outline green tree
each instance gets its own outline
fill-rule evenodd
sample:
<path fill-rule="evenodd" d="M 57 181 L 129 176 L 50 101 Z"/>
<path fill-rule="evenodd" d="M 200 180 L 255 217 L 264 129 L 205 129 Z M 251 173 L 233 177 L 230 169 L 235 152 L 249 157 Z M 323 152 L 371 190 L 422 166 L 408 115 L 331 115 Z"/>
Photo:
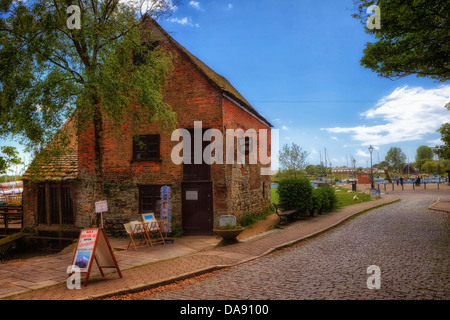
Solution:
<path fill-rule="evenodd" d="M 384 161 L 382 161 L 378 164 L 376 166 L 378 169 L 383 170 L 388 166 L 386 162 L 387 161 L 382 160 Z"/>
<path fill-rule="evenodd" d="M 418 160 L 425 159 L 432 159 L 434 155 L 432 148 L 427 146 L 419 146 L 416 152 L 416 158 L 415 156 L 416 163 Z"/>
<path fill-rule="evenodd" d="M 433 148 L 433 151 L 437 154 L 440 159 L 450 159 L 450 123 L 446 123 L 442 125 L 438 131 L 441 135 L 441 140 L 443 143 L 443 145 Z M 449 110 L 450 110 L 450 102 L 448 103 L 447 103 L 445 107 Z"/>
<path fill-rule="evenodd" d="M 385 160 L 389 168 L 389 170 L 393 170 L 399 172 L 400 172 L 405 165 L 406 165 L 405 160 L 406 162 L 406 155 L 402 152 L 400 148 L 395 147 L 391 147 L 387 153 Z"/>
<path fill-rule="evenodd" d="M 290 146 L 286 144 L 281 148 L 283 149 L 279 153 L 279 163 L 281 175 L 285 177 L 297 177 L 303 175 L 308 163 L 305 161 L 309 154 L 296 144 L 294 143 Z"/>
<path fill-rule="evenodd" d="M 445 165 L 442 163 L 437 161 L 431 160 L 427 160 L 427 161 L 423 163 L 423 164 L 420 168 L 422 173 L 426 173 L 435 174 L 433 173 L 440 174 L 444 174 L 445 172 Z"/>
<path fill-rule="evenodd" d="M 415 161 L 415 167 L 419 169 L 420 169 L 425 162 L 428 161 L 432 160 L 433 156 L 434 158 L 434 153 L 432 148 L 427 146 L 419 146 L 416 152 Z"/>
<path fill-rule="evenodd" d="M 450 37 L 449 28 L 450 2 L 446 0 L 422 0 L 414 1 L 392 0 L 353 0 L 359 11 L 352 16 L 362 21 L 367 33 L 373 35 L 376 41 L 372 43 L 367 43 L 361 61 L 361 65 L 375 72 L 380 76 L 390 78 L 403 77 L 414 74 L 420 77 L 426 77 L 443 82 L 450 79 L 450 66 L 448 57 L 450 56 Z M 370 5 L 376 5 L 380 8 L 381 28 L 368 29 L 367 25 L 368 16 L 374 15 L 366 12 Z"/>
<path fill-rule="evenodd" d="M 6 173 L 8 168 L 12 165 L 18 165 L 23 164 L 23 163 L 16 148 L 14 147 L 8 146 L 4 146 L 0 148 L 0 149 L 3 155 L 0 155 L 0 174 L 4 174 Z"/>
<path fill-rule="evenodd" d="M 313 165 L 312 166 L 311 164 L 306 166 L 305 170 L 308 175 L 315 175 L 319 172 L 317 166 Z"/>
<path fill-rule="evenodd" d="M 157 120 L 161 123 L 174 124 L 174 116 L 168 105 L 163 102 L 161 91 L 167 74 L 171 69 L 171 61 L 159 48 L 155 48 L 151 32 L 143 30 L 144 17 L 161 18 L 169 15 L 174 1 L 150 1 L 142 3 L 142 7 L 138 7 L 137 2 L 125 2 L 117 0 L 57 0 L 23 1 L 0 0 L 0 136 L 25 140 L 28 146 L 41 149 L 50 141 L 69 117 L 75 122 L 78 131 L 91 125 L 94 131 L 95 157 L 94 198 L 99 199 L 103 193 L 103 123 L 106 119 L 120 125 L 126 118 L 132 128 L 136 128 L 139 122 Z M 67 12 L 68 5 L 78 5 L 81 11 L 80 28 L 68 23 L 76 21 Z M 135 57 L 144 63 L 136 63 Z"/>

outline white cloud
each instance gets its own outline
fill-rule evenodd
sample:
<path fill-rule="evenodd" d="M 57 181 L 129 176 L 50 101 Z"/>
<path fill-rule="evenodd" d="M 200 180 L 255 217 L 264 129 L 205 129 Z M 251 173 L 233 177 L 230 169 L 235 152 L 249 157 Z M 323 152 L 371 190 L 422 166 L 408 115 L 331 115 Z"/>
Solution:
<path fill-rule="evenodd" d="M 281 128 L 283 129 L 281 130 L 288 130 L 288 127 L 287 127 L 283 125 Z"/>
<path fill-rule="evenodd" d="M 197 23 L 194 24 L 191 17 L 185 17 L 183 18 L 173 18 L 169 19 L 170 22 L 177 23 L 183 25 L 199 28 L 199 24 Z"/>
<path fill-rule="evenodd" d="M 432 147 L 440 145 L 443 145 L 444 144 L 442 140 L 440 139 L 442 138 L 438 138 L 433 140 L 428 140 L 427 143 Z"/>
<path fill-rule="evenodd" d="M 357 156 L 366 157 L 370 157 L 370 153 L 368 152 L 364 152 L 363 150 L 359 149 L 358 149 L 356 154 Z"/>
<path fill-rule="evenodd" d="M 381 99 L 374 108 L 363 113 L 366 119 L 382 119 L 384 124 L 369 126 L 363 124 L 355 127 L 344 127 L 324 128 L 320 129 L 333 133 L 350 134 L 352 139 L 360 142 L 360 146 L 377 146 L 407 141 L 419 140 L 423 139 L 425 135 L 435 133 L 442 124 L 450 121 L 450 112 L 443 107 L 450 99 L 450 84 L 433 89 L 424 89 L 420 87 L 410 88 L 406 86 L 395 90 L 389 95 Z"/>
<path fill-rule="evenodd" d="M 196 1 L 191 1 L 190 0 L 189 5 L 195 9 L 200 11 L 204 11 L 202 7 L 201 9 L 200 2 Z"/>
<path fill-rule="evenodd" d="M 227 6 L 227 9 L 230 10 L 233 8 L 233 4 L 229 3 Z"/>
<path fill-rule="evenodd" d="M 334 140 L 339 141 L 339 140 L 336 136 L 332 136 L 331 139 Z"/>

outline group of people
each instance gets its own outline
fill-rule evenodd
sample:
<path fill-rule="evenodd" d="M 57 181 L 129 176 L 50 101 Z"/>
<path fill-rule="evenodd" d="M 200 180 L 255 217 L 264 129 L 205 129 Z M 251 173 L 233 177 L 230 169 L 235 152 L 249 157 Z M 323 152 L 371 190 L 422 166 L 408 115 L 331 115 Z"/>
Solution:
<path fill-rule="evenodd" d="M 421 180 L 420 176 L 417 176 L 413 181 L 413 182 L 416 186 L 420 186 Z M 402 177 L 396 179 L 397 183 L 398 186 L 399 184 L 403 186 L 404 180 L 408 180 Z"/>

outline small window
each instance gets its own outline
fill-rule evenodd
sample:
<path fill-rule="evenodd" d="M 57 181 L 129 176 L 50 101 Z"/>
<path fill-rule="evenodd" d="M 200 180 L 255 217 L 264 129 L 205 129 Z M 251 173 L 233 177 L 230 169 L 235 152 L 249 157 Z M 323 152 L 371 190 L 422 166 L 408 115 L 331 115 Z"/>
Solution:
<path fill-rule="evenodd" d="M 253 137 L 249 137 L 248 136 L 241 138 L 243 137 L 238 138 L 237 142 L 237 146 L 239 150 L 240 153 L 245 155 L 246 156 L 247 156 L 252 152 L 253 148 L 253 141 L 254 141 Z"/>
<path fill-rule="evenodd" d="M 140 66 L 146 63 L 145 57 L 149 52 L 153 51 L 157 48 L 159 47 L 159 41 L 154 41 L 152 42 L 143 44 L 144 47 L 143 52 L 139 53 L 134 53 L 133 56 L 133 64 L 136 66 Z"/>
<path fill-rule="evenodd" d="M 160 160 L 160 135 L 142 135 L 135 138 L 133 142 L 133 160 Z"/>
<path fill-rule="evenodd" d="M 139 209 L 140 213 L 145 213 L 152 212 L 156 214 L 160 214 L 161 200 L 161 185 L 149 185 L 145 186 L 139 186 Z"/>

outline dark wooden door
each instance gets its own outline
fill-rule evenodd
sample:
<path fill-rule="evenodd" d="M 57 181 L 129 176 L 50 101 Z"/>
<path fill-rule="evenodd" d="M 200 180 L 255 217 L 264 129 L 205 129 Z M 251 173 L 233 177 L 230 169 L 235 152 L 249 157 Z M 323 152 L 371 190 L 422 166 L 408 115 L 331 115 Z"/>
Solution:
<path fill-rule="evenodd" d="M 194 129 L 189 129 L 191 136 L 191 164 L 183 164 L 183 181 L 210 181 L 211 177 L 211 169 L 209 164 L 205 163 L 203 156 L 203 152 L 206 147 L 212 142 L 202 140 L 202 153 L 201 155 L 202 163 L 196 164 L 194 162 L 194 144 L 195 146 L 194 137 Z M 202 135 L 206 129 L 204 129 L 202 133 Z"/>
<path fill-rule="evenodd" d="M 190 235 L 199 235 L 212 234 L 213 224 L 213 197 L 212 182 L 182 182 L 182 226 L 185 234 Z"/>

